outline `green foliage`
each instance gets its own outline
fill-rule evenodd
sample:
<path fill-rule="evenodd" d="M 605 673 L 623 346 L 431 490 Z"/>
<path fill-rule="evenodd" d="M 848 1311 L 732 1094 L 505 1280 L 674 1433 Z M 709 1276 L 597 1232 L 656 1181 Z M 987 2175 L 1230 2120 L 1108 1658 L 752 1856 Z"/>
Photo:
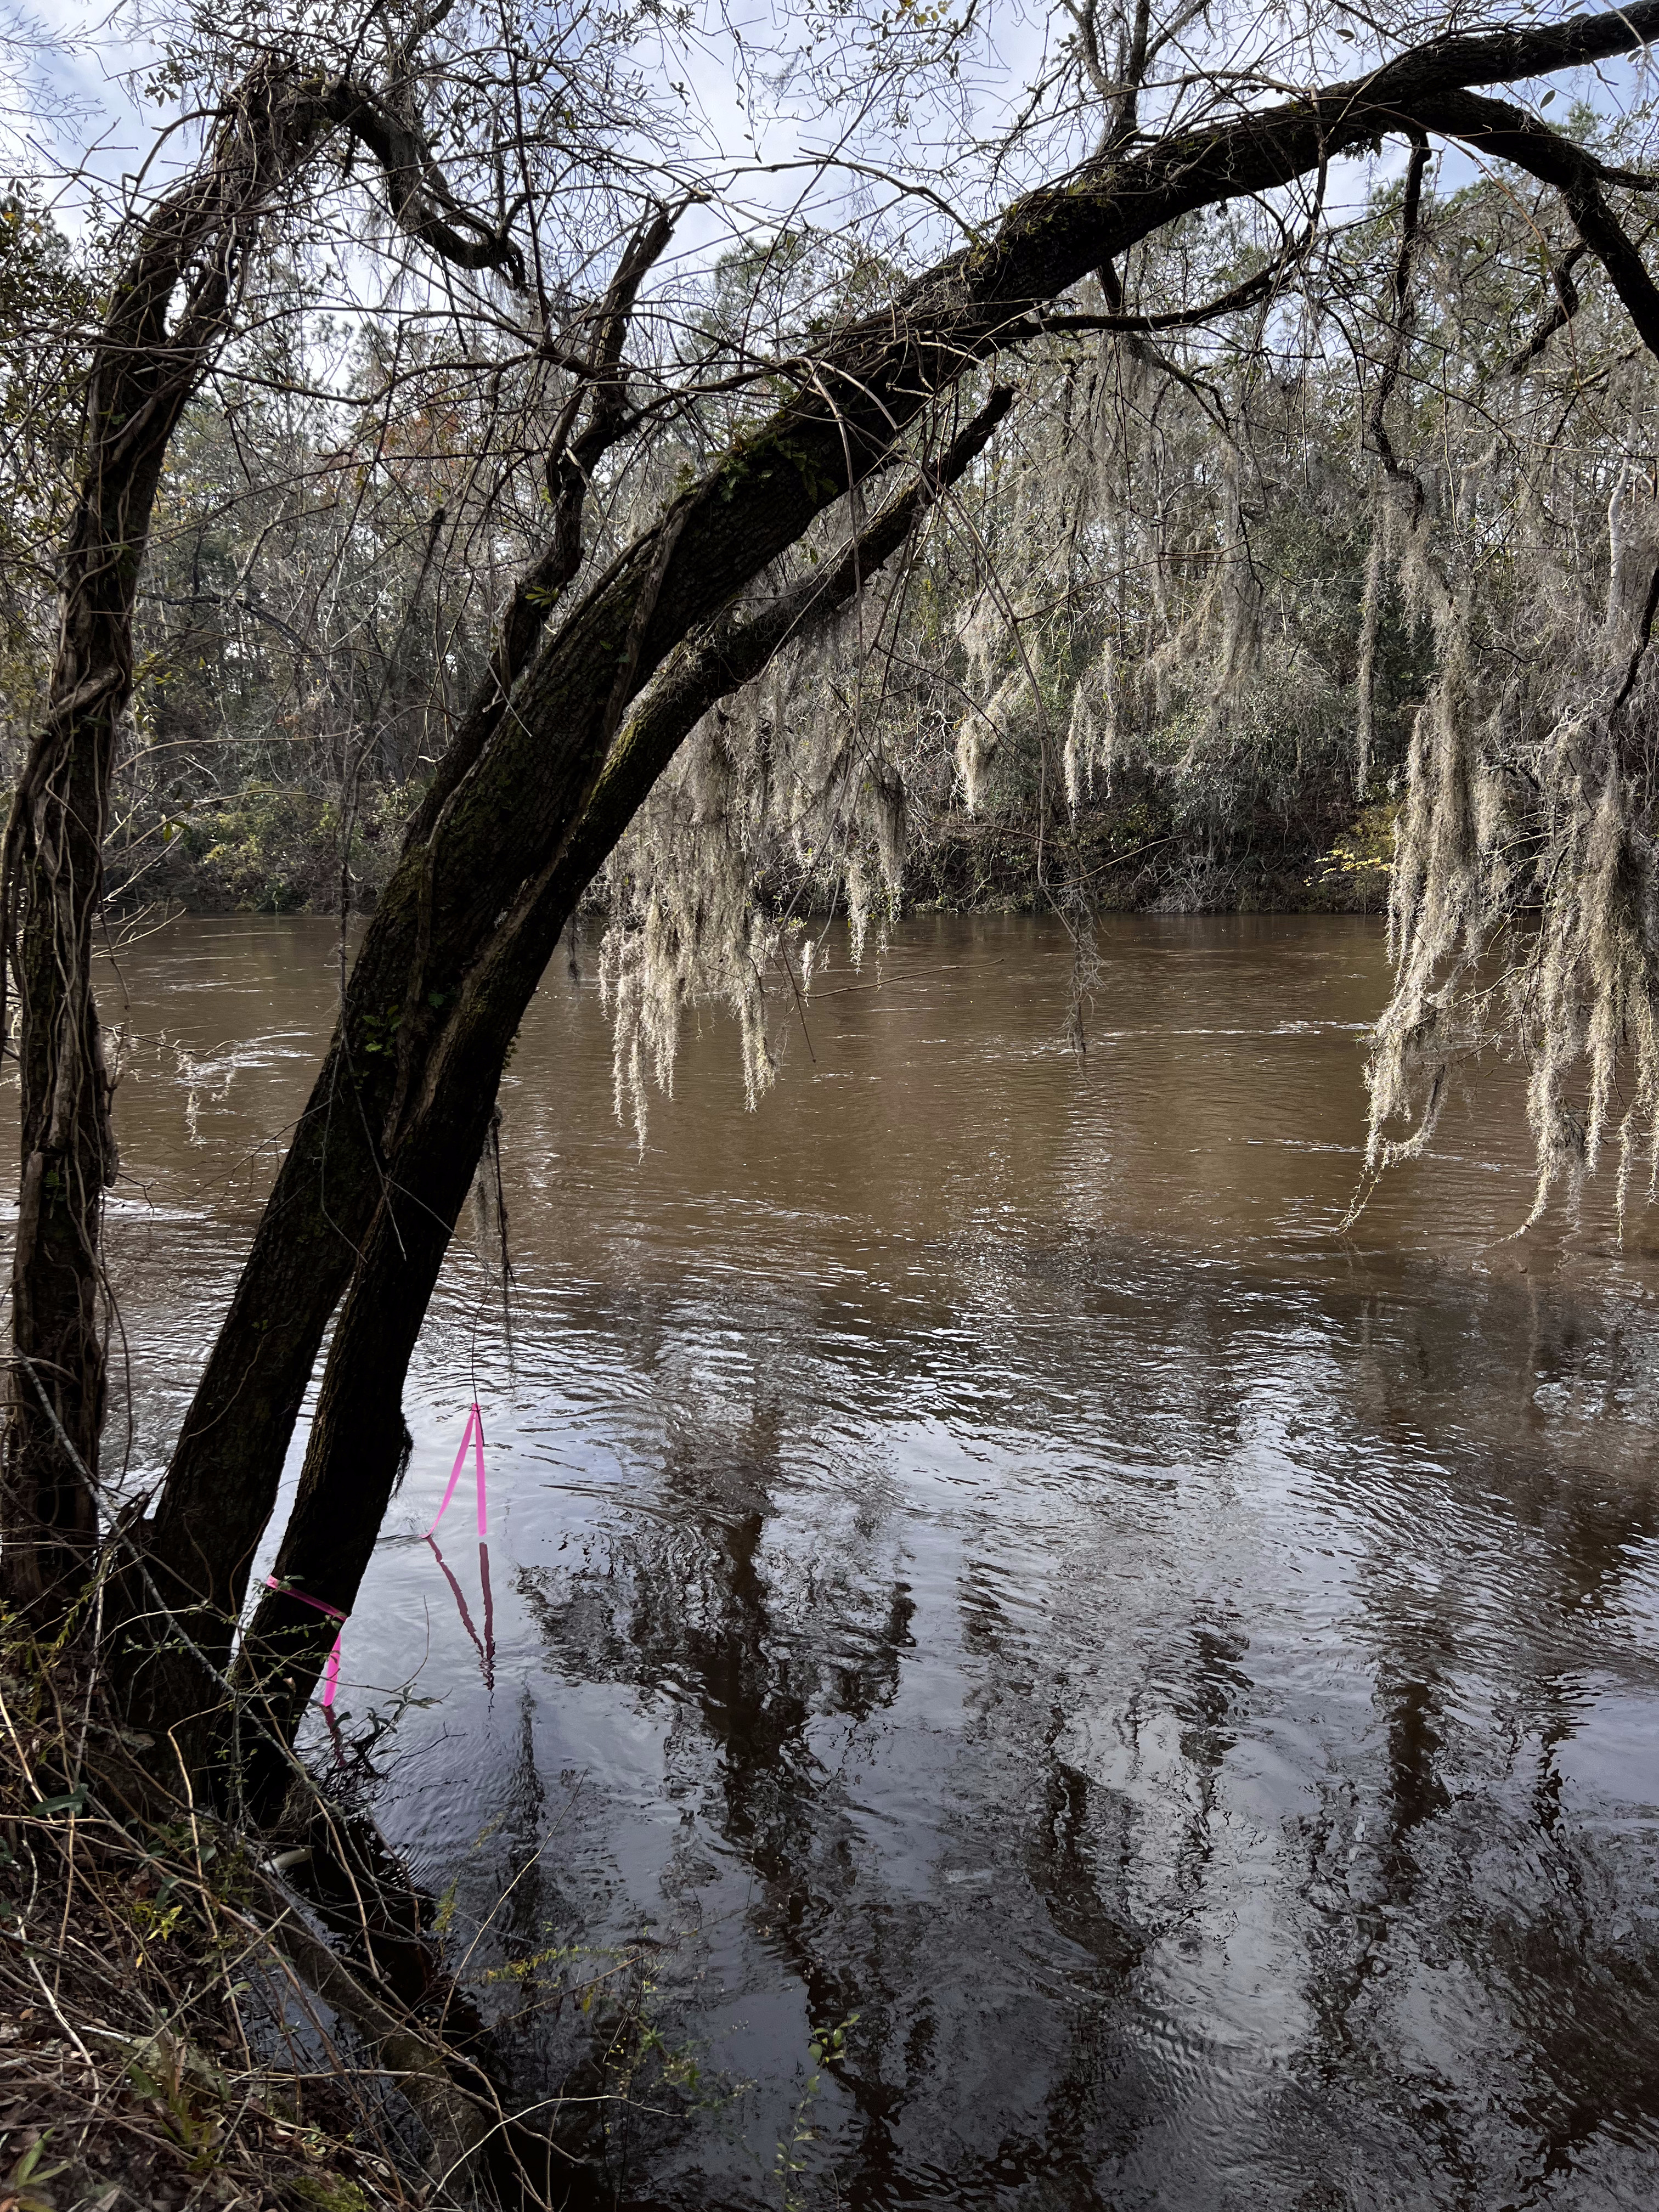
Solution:
<path fill-rule="evenodd" d="M 237 910 L 276 913 L 295 910 L 306 905 L 319 887 L 319 874 L 327 860 L 328 802 L 308 789 L 254 781 L 227 804 L 191 817 L 183 833 L 185 852 L 200 863 L 203 875 L 221 885 Z"/>
<path fill-rule="evenodd" d="M 356 2184 L 333 2177 L 299 2172 L 289 2178 L 286 2186 L 290 2193 L 317 2212 L 370 2212 L 368 2201 L 362 2189 Z"/>
<path fill-rule="evenodd" d="M 155 815 L 146 830 L 111 856 L 118 881 L 122 864 L 148 869 L 147 888 L 201 907 L 275 914 L 327 908 L 337 898 L 342 820 L 337 798 L 298 781 L 281 782 L 257 777 L 221 799 L 174 799 Z M 380 786 L 361 797 L 352 825 L 350 862 L 356 900 L 371 903 L 395 856 L 404 817 L 418 795 L 418 787 Z"/>
<path fill-rule="evenodd" d="M 225 2109 L 231 2095 L 229 2082 L 195 2045 L 163 2030 L 142 2046 L 128 2062 L 127 2074 L 135 2095 L 155 2112 L 185 2156 L 191 2174 L 204 2174 L 212 2166 L 225 2134 Z"/>
<path fill-rule="evenodd" d="M 0 2203 L 7 2212 L 56 2212 L 56 2201 L 45 2185 L 69 2170 L 65 2162 L 47 2166 L 41 2164 L 52 2130 L 46 2129 L 16 2158 L 7 2178 L 0 2183 Z"/>
<path fill-rule="evenodd" d="M 801 2182 L 811 2166 L 810 2148 L 818 2138 L 812 2116 L 823 2092 L 824 2070 L 839 2069 L 848 2056 L 848 2038 L 862 2016 L 854 2011 L 839 2022 L 814 2027 L 808 2039 L 809 2069 L 802 2094 L 792 2114 L 788 2132 L 776 2145 L 773 2170 L 783 2212 L 801 2212 L 806 2202 Z"/>

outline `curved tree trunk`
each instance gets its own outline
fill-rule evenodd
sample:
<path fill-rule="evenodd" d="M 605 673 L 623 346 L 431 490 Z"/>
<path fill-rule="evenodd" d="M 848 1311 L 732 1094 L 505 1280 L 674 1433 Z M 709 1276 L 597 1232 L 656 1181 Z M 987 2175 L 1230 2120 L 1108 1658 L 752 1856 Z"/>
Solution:
<path fill-rule="evenodd" d="M 416 1058 L 416 1041 L 434 1019 L 433 996 L 390 1019 L 383 1010 L 402 1007 L 409 980 L 410 935 L 372 927 L 351 972 L 348 1001 L 270 1196 L 178 1441 L 149 1544 L 170 1600 L 191 1610 L 201 1644 L 218 1663 L 228 1661 L 251 1557 L 270 1516 L 285 1454 L 323 1338 L 387 1183 L 386 1141 Z M 574 398 L 589 403 L 580 433 L 556 446 L 546 469 L 554 520 L 545 545 L 519 580 L 504 611 L 492 660 L 404 834 L 405 852 L 430 840 L 465 777 L 498 731 L 514 684 L 538 642 L 550 608 L 581 567 L 585 500 L 591 473 L 622 427 L 627 412 L 618 365 L 637 289 L 672 235 L 671 216 L 662 209 L 630 240 L 596 317 L 592 372 Z M 137 1710 L 154 1718 L 167 1709 L 187 1712 L 191 1675 L 174 1656 L 139 1687 Z M 352 1008 L 358 1012 L 359 1050 L 351 1051 Z M 417 903 L 413 942 L 428 925 Z"/>
<path fill-rule="evenodd" d="M 13 1353 L 0 1464 L 0 1583 L 38 1628 L 51 1628 L 71 1610 L 84 1589 L 98 1533 L 97 1481 L 106 1371 L 100 1231 L 103 1192 L 117 1171 L 108 1110 L 112 1085 L 91 983 L 92 943 L 101 901 L 101 853 L 118 726 L 133 687 L 133 608 L 158 485 L 173 432 L 228 334 L 246 252 L 276 195 L 293 181 L 328 130 L 341 126 L 367 147 L 382 173 L 397 222 L 441 259 L 523 275 L 511 240 L 483 224 L 458 231 L 419 141 L 390 102 L 350 80 L 313 73 L 277 54 L 251 71 L 225 103 L 205 157 L 147 216 L 118 276 L 89 366 L 83 439 L 87 458 L 76 518 L 62 560 L 61 619 L 45 724 L 31 748 L 6 826 L 0 895 L 6 964 L 20 997 L 22 1170 L 13 1272 Z"/>
<path fill-rule="evenodd" d="M 95 1483 L 106 1383 L 100 1210 L 118 1163 L 108 1118 L 112 1078 L 90 981 L 93 940 L 101 901 L 101 851 L 118 728 L 133 684 L 132 613 L 141 561 L 168 440 L 225 333 L 247 228 L 307 148 L 321 118 L 314 100 L 281 70 L 270 70 L 244 85 L 203 165 L 152 212 L 119 274 L 93 357 L 86 400 L 88 459 L 72 531 L 62 558 L 61 619 L 45 722 L 31 747 L 6 828 L 1 911 L 18 999 L 22 1155 L 18 1226 L 13 1259 L 13 1352 L 0 1475 L 0 1571 L 7 1594 L 40 1629 L 54 1627 L 81 1595 L 99 1529 Z M 181 284 L 185 301 L 169 329 L 168 308 Z"/>
<path fill-rule="evenodd" d="M 1012 388 L 1000 385 L 943 455 L 885 507 L 836 562 L 794 589 L 689 639 L 670 659 L 618 739 L 596 793 L 558 859 L 506 915 L 449 1018 L 390 1169 L 387 1188 L 356 1267 L 330 1352 L 299 1490 L 272 1577 L 285 1587 L 262 1598 L 246 1644 L 240 1673 L 276 1734 L 290 1735 L 333 1639 L 333 1623 L 284 1589 L 290 1584 L 349 1613 L 375 1543 L 401 1456 L 403 1384 L 445 1254 L 484 1140 L 507 1054 L 571 912 L 684 738 L 714 702 L 758 675 L 782 644 L 826 621 L 901 547 L 919 519 L 979 456 L 1013 401 Z M 286 1769 L 256 1760 L 265 1794 L 286 1782 Z"/>
<path fill-rule="evenodd" d="M 795 399 L 734 448 L 620 557 L 528 660 L 505 702 L 495 684 L 477 709 L 479 742 L 441 772 L 367 933 L 324 1070 L 275 1191 L 178 1446 L 149 1534 L 154 1567 L 212 1656 L 227 1655 L 252 1553 L 273 1505 L 291 1429 L 332 1308 L 354 1266 L 378 1279 L 393 1245 L 412 1258 L 408 1279 L 422 1308 L 481 1139 L 500 1066 L 491 1048 L 474 1059 L 470 1103 L 450 1103 L 443 1073 L 462 1006 L 500 1006 L 483 1024 L 491 1036 L 511 1004 L 495 944 L 544 902 L 599 785 L 614 733 L 629 700 L 679 643 L 717 615 L 839 495 L 892 462 L 908 427 L 973 364 L 1041 330 L 1042 305 L 1166 222 L 1206 205 L 1277 187 L 1403 126 L 1472 135 L 1578 192 L 1573 209 L 1645 333 L 1651 323 L 1652 285 L 1597 198 L 1589 158 L 1521 113 L 1462 90 L 1629 51 L 1659 24 L 1659 0 L 1533 31 L 1442 39 L 1346 85 L 1097 160 L 1015 204 L 990 237 L 916 280 L 885 309 L 827 345 Z M 363 1470 L 366 1523 L 396 1423 L 391 1380 L 377 1376 L 358 1413 L 328 1416 L 380 1439 Z M 342 1321 L 353 1361 L 394 1350 L 409 1322 Z M 434 1152 L 410 1141 L 416 1127 L 446 1133 Z M 329 1486 L 356 1480 L 331 1452 Z M 162 1720 L 177 1687 L 157 1692 Z"/>

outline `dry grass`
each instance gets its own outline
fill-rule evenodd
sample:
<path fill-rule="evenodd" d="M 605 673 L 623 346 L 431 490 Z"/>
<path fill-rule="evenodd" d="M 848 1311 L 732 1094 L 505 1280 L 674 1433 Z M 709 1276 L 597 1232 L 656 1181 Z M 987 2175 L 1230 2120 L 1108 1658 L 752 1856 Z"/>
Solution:
<path fill-rule="evenodd" d="M 184 1802 L 167 1804 L 155 1791 L 154 1747 L 106 1729 L 65 1687 L 65 1674 L 12 1648 L 0 1672 L 0 2212 L 175 2212 L 198 2206 L 222 2212 L 362 2212 L 473 2203 L 485 2183 L 471 2153 L 503 2124 L 481 2075 L 442 2044 L 441 2031 L 362 1984 L 320 1937 L 262 1854 Z"/>

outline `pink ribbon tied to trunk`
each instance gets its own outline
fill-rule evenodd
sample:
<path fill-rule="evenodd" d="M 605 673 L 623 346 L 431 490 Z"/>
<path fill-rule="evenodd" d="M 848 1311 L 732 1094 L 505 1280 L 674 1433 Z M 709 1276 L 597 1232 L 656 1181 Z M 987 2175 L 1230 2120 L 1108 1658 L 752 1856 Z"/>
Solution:
<path fill-rule="evenodd" d="M 332 1707 L 337 1685 L 340 1653 L 343 1626 L 349 1616 L 337 1607 L 278 1580 L 274 1575 L 265 1577 L 265 1587 L 279 1594 L 295 1599 L 341 1624 L 325 1663 L 322 1705 L 326 1711 Z"/>
<path fill-rule="evenodd" d="M 466 1425 L 439 1511 L 426 1535 L 429 1539 L 434 1534 L 453 1498 L 471 1444 L 475 1455 L 477 1485 L 477 1528 L 481 1541 L 487 1536 L 485 1470 L 483 1454 L 482 1415 L 477 1401 L 471 1403 Z"/>
<path fill-rule="evenodd" d="M 430 1541 L 453 1498 L 470 1447 L 473 1448 L 476 1467 L 478 1534 L 481 1541 L 487 1536 L 485 1472 L 481 1411 L 474 1401 L 437 1516 L 426 1535 Z M 322 1705 L 325 1712 L 331 1711 L 336 1696 L 343 1626 L 349 1616 L 337 1608 L 270 1576 L 267 1576 L 264 1586 L 278 1594 L 289 1596 L 337 1621 L 341 1626 L 325 1663 Z"/>

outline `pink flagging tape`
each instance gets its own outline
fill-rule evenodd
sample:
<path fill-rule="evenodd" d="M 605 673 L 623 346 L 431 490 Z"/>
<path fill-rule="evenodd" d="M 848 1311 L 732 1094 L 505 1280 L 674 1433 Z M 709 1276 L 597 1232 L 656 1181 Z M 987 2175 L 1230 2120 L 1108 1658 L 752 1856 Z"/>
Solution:
<path fill-rule="evenodd" d="M 476 1401 L 471 1406 L 468 1419 L 438 1514 L 426 1536 L 430 1542 L 451 1502 L 466 1459 L 469 1444 L 473 1449 L 476 1469 L 478 1537 L 482 1547 L 487 1534 L 486 1487 L 481 1411 Z M 343 1630 L 348 1615 L 327 1603 L 268 1575 L 264 1586 L 279 1594 L 288 1595 L 338 1621 L 342 1625 L 325 1663 L 322 1705 L 325 1713 L 331 1711 L 337 1691 Z M 486 1597 L 487 1644 L 478 1647 L 484 1652 L 487 1674 L 493 1659 L 493 1633 L 490 1622 L 487 1556 L 481 1552 Z M 462 1601 L 462 1617 L 476 1645 L 478 1641 Z M 451 1582 L 459 1601 L 459 1592 L 451 1576 Z"/>
<path fill-rule="evenodd" d="M 325 1711 L 332 1707 L 337 1685 L 343 1628 L 349 1616 L 334 1607 L 280 1581 L 272 1575 L 265 1577 L 265 1586 L 275 1592 L 289 1596 L 337 1620 L 342 1625 L 325 1662 L 322 1705 Z"/>
<path fill-rule="evenodd" d="M 485 1469 L 483 1454 L 482 1415 L 477 1401 L 471 1406 L 468 1419 L 438 1514 L 426 1535 L 429 1538 L 434 1534 L 449 1505 L 465 1462 L 469 1445 L 473 1448 L 476 1468 L 478 1536 L 482 1541 L 487 1535 Z"/>

